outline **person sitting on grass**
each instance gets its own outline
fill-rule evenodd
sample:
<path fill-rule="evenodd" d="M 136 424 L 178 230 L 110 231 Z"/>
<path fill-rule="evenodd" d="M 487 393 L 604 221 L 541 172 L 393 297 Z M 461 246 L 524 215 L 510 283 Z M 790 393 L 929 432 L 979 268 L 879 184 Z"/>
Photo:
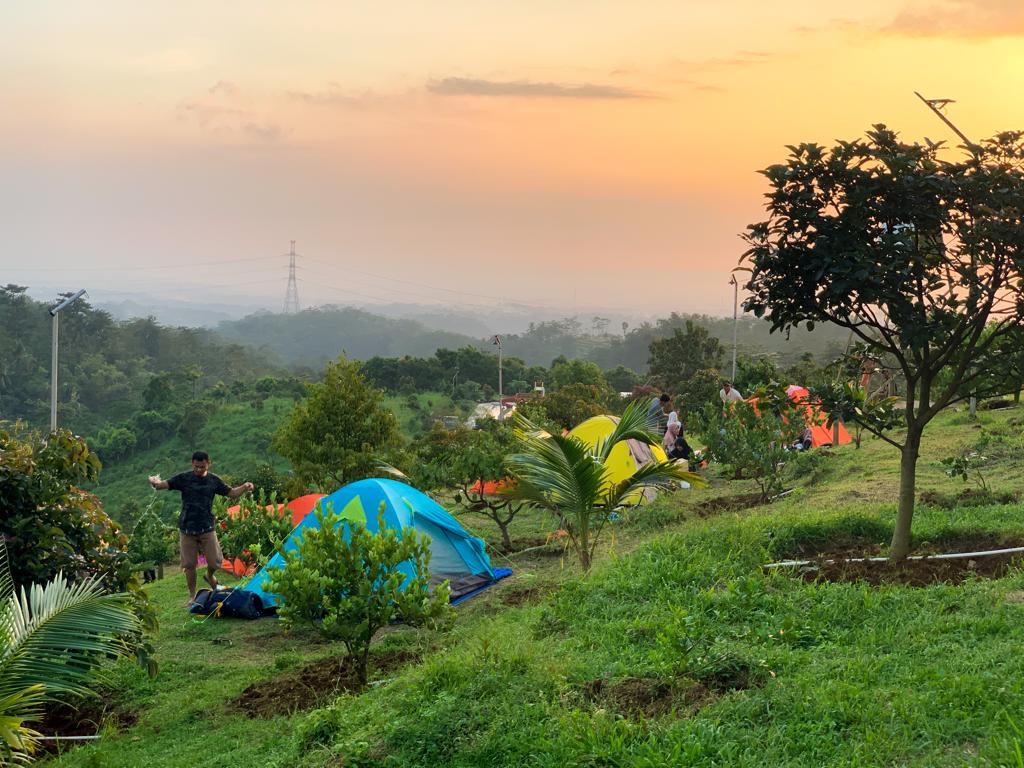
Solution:
<path fill-rule="evenodd" d="M 810 426 L 805 427 L 800 436 L 792 445 L 792 450 L 799 451 L 809 450 L 813 444 L 813 433 Z"/>
<path fill-rule="evenodd" d="M 167 480 L 162 480 L 159 475 L 149 476 L 149 483 L 154 490 L 173 490 L 181 493 L 182 507 L 179 519 L 181 566 L 185 574 L 189 594 L 188 607 L 194 602 L 196 596 L 197 576 L 197 558 L 200 551 L 204 555 L 207 565 L 206 581 L 215 592 L 218 586 L 215 572 L 220 568 L 223 558 L 215 530 L 213 510 L 213 501 L 215 494 L 235 499 L 254 488 L 253 483 L 247 482 L 232 488 L 216 475 L 209 473 L 210 457 L 205 451 L 195 451 L 192 456 L 192 470 L 178 474 Z"/>
<path fill-rule="evenodd" d="M 681 436 L 676 439 L 672 448 L 667 453 L 667 458 L 675 460 L 682 459 L 689 462 L 694 453 L 686 441 L 684 437 Z"/>

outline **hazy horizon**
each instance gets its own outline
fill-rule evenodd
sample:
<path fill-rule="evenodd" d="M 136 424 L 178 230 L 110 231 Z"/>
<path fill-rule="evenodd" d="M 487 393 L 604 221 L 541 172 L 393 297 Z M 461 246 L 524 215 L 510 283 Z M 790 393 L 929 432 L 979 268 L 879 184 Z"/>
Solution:
<path fill-rule="evenodd" d="M 852 8 L 847 2 L 734 0 L 714 6 L 665 2 L 517 4 L 455 0 L 438 6 L 399 1 L 386 7 L 310 2 L 255 7 L 231 0 L 213 5 L 192 0 L 160 6 L 117 0 L 7 4 L 0 12 L 9 40 L 0 53 L 0 88 L 6 108 L 0 131 L 0 200 L 6 245 L 0 255 L 0 282 L 127 294 L 167 301 L 283 306 L 290 239 L 296 240 L 301 305 L 409 303 L 482 313 L 514 301 L 571 316 L 589 310 L 652 317 L 675 311 L 732 316 L 733 293 L 727 281 L 744 248 L 739 235 L 761 217 L 765 185 L 757 170 L 785 159 L 786 144 L 860 137 L 873 123 L 886 122 L 909 141 L 956 140 L 913 94 L 956 99 L 945 112 L 967 135 L 979 139 L 1024 125 L 1024 105 L 1014 98 L 1024 57 L 1024 5 L 1012 0 L 867 0 Z"/>

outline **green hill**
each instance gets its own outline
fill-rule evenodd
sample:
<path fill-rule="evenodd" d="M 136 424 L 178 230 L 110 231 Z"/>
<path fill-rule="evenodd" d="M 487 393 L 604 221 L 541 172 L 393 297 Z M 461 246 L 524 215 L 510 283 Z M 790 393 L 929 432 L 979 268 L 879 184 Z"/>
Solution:
<path fill-rule="evenodd" d="M 247 403 L 232 403 L 220 406 L 200 432 L 196 447 L 211 454 L 212 471 L 230 480 L 245 479 L 258 465 L 269 464 L 282 471 L 288 469 L 288 463 L 269 449 L 271 435 L 295 405 L 290 398 L 269 398 L 261 409 L 254 409 Z M 92 488 L 109 512 L 117 519 L 119 509 L 130 499 L 143 503 L 151 497 L 152 492 L 147 483 L 148 475 L 159 474 L 165 478 L 188 469 L 192 449 L 181 436 L 175 436 L 153 447 L 139 452 L 129 458 L 107 464 L 100 473 L 99 482 Z"/>
<path fill-rule="evenodd" d="M 272 435 L 291 412 L 295 402 L 290 398 L 273 397 L 266 400 L 262 408 L 253 408 L 249 402 L 231 403 L 220 406 L 199 433 L 196 447 L 209 453 L 213 462 L 212 471 L 231 481 L 240 482 L 251 477 L 257 466 L 269 464 L 282 473 L 290 468 L 288 462 L 269 448 Z M 129 499 L 143 504 L 152 493 L 147 483 L 148 475 L 159 474 L 165 478 L 189 468 L 189 459 L 193 450 L 181 436 L 175 436 L 149 449 L 143 450 L 127 458 L 110 462 L 101 470 L 99 482 L 90 488 L 98 495 L 108 512 L 118 519 L 120 510 Z M 383 405 L 394 412 L 405 436 L 412 437 L 423 433 L 436 417 L 451 415 L 466 416 L 452 402 L 450 396 L 428 392 L 414 395 L 385 397 Z"/>
<path fill-rule="evenodd" d="M 841 766 L 1015 766 L 1024 700 L 1024 570 L 978 557 L 937 573 L 943 581 L 913 585 L 932 565 L 888 574 L 889 583 L 876 587 L 824 566 L 801 575 L 762 568 L 767 562 L 822 553 L 884 554 L 895 515 L 899 453 L 873 438 L 860 449 L 818 450 L 793 460 L 792 492 L 767 507 L 743 507 L 752 483 L 712 477 L 710 488 L 668 495 L 615 521 L 592 574 L 581 577 L 569 556 L 542 542 L 555 521 L 540 512 L 526 516 L 515 535 L 540 541 L 510 559 L 516 575 L 461 607 L 454 628 L 442 634 L 397 627 L 375 646 L 372 685 L 365 693 L 327 694 L 337 650 L 304 633 L 285 634 L 275 621 L 192 620 L 183 610 L 180 575 L 152 587 L 162 623 L 157 645 L 164 672 L 152 682 L 128 663 L 115 668 L 114 688 L 105 697 L 109 727 L 100 742 L 74 748 L 52 766 L 219 766 L 226 763 L 286 766 Z M 914 548 L 919 553 L 1024 544 L 1024 504 L 984 502 L 961 481 L 947 478 L 938 459 L 965 450 L 984 450 L 986 481 L 996 493 L 1016 494 L 1024 478 L 1021 410 L 1013 409 L 970 420 L 962 412 L 942 414 L 926 433 L 917 491 L 931 501 L 918 507 Z M 483 518 L 465 515 L 469 528 L 492 535 Z"/>

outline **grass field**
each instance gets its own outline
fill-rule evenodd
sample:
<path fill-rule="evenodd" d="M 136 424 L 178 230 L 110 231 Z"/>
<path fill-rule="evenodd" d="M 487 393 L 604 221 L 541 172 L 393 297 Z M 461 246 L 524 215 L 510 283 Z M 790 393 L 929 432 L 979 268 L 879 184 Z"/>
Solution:
<path fill-rule="evenodd" d="M 581 576 L 570 554 L 541 543 L 554 526 L 542 512 L 527 513 L 513 533 L 528 549 L 493 563 L 513 566 L 516 574 L 458 609 L 457 623 L 444 634 L 396 627 L 374 650 L 380 660 L 404 659 L 378 672 L 369 690 L 264 718 L 250 718 L 232 703 L 250 684 L 294 679 L 302 666 L 338 653 L 309 634 L 285 633 L 276 621 L 193 620 L 184 610 L 181 577 L 175 573 L 152 588 L 162 623 L 157 648 L 163 671 L 152 681 L 127 664 L 116 667 L 104 699 L 108 714 L 103 738 L 50 761 L 56 766 L 471 766 L 1020 766 L 1016 728 L 1024 725 L 1024 571 L 1014 562 L 995 579 L 971 574 L 961 582 L 915 587 L 795 578 L 788 570 L 763 570 L 764 563 L 829 550 L 884 552 L 893 525 L 899 453 L 880 440 L 867 440 L 860 451 L 849 446 L 800 458 L 792 492 L 769 506 L 730 509 L 728 498 L 751 492 L 753 485 L 711 477 L 708 489 L 675 492 L 612 523 L 593 573 Z M 931 552 L 972 543 L 1024 545 L 1024 507 L 1018 502 L 954 507 L 965 485 L 944 476 L 939 458 L 978 447 L 987 458 L 986 481 L 997 492 L 1016 493 L 1024 482 L 1022 410 L 1013 409 L 970 420 L 960 413 L 943 414 L 926 433 L 917 489 L 935 501 L 918 507 L 914 524 L 915 550 Z M 496 543 L 494 524 L 467 514 L 466 526 Z"/>

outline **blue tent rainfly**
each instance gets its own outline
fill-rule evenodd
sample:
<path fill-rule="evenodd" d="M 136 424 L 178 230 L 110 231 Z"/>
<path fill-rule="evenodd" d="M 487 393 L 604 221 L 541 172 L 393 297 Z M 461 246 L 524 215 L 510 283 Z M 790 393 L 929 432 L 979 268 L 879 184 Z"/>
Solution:
<path fill-rule="evenodd" d="M 430 565 L 432 586 L 449 581 L 451 588 L 451 602 L 455 604 L 479 592 L 512 573 L 508 568 L 492 568 L 483 540 L 469 535 L 452 515 L 427 495 L 405 484 L 389 479 L 367 479 L 351 483 L 320 500 L 324 509 L 339 515 L 342 521 L 358 521 L 373 533 L 378 531 L 378 511 L 383 501 L 386 527 L 401 531 L 405 527 L 412 527 L 419 533 L 429 535 L 431 556 Z M 292 531 L 282 548 L 250 582 L 250 590 L 259 596 L 264 606 L 279 606 L 283 600 L 279 595 L 263 591 L 269 569 L 284 567 L 282 551 L 294 551 L 306 528 L 319 528 L 315 507 Z M 404 563 L 402 567 L 410 578 L 414 575 L 411 563 Z"/>

